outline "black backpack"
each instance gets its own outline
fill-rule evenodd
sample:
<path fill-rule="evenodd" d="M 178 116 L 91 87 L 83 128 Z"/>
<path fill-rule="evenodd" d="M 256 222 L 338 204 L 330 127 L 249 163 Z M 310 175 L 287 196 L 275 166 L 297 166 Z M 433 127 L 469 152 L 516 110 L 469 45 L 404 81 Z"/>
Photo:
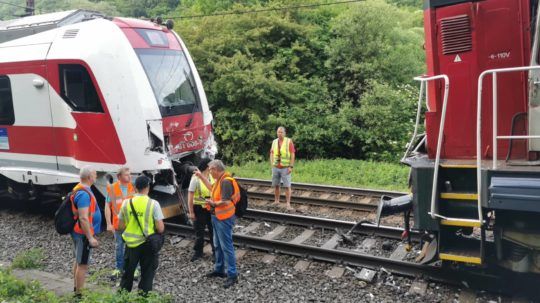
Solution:
<path fill-rule="evenodd" d="M 235 208 L 235 213 L 236 217 L 240 218 L 244 216 L 247 211 L 248 205 L 248 191 L 237 182 L 239 190 L 240 190 L 240 200 L 236 203 Z"/>
<path fill-rule="evenodd" d="M 234 178 L 230 176 L 230 179 L 234 179 L 234 182 L 236 182 L 238 186 L 240 193 L 240 198 L 238 202 L 236 202 L 235 207 L 235 216 L 238 218 L 242 218 L 245 214 L 247 212 L 248 204 L 248 193 L 246 189 L 242 187 L 238 181 Z"/>
<path fill-rule="evenodd" d="M 54 223 L 56 231 L 63 236 L 72 232 L 74 227 L 78 220 L 74 218 L 76 216 L 73 212 L 71 207 L 72 203 L 71 198 L 75 195 L 77 191 L 73 191 L 68 193 L 59 207 L 55 213 Z M 74 204 L 76 209 L 77 209 L 76 203 Z M 86 191 L 90 195 L 85 189 L 80 189 Z"/>

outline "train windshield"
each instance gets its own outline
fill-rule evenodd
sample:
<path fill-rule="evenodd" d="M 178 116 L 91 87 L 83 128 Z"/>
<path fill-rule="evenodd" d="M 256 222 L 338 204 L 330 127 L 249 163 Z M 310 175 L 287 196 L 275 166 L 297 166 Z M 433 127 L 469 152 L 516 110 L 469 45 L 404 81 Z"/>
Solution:
<path fill-rule="evenodd" d="M 195 86 L 195 82 L 186 58 L 183 52 L 179 50 L 161 49 L 135 49 L 143 66 L 150 82 L 157 100 L 162 116 L 169 116 L 192 113 L 198 110 L 198 94 Z"/>

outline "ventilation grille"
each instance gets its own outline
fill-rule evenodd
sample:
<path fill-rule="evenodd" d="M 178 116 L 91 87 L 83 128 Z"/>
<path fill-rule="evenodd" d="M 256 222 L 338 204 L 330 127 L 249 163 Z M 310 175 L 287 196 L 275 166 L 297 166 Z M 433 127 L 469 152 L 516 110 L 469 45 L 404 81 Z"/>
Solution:
<path fill-rule="evenodd" d="M 79 31 L 79 29 L 69 29 L 64 32 L 63 37 L 64 39 L 68 39 L 75 38 L 77 35 Z"/>
<path fill-rule="evenodd" d="M 472 49 L 472 37 L 469 16 L 465 15 L 458 16 L 444 19 L 441 19 L 440 24 L 441 24 L 440 29 L 442 40 L 443 55 L 459 53 L 469 51 Z"/>

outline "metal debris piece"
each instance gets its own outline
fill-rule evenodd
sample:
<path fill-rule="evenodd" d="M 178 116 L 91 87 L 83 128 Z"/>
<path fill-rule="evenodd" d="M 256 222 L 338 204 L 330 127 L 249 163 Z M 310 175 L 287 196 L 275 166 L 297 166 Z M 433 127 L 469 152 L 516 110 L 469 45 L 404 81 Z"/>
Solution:
<path fill-rule="evenodd" d="M 426 294 L 427 287 L 427 283 L 424 281 L 414 281 L 411 286 L 408 292 L 411 294 L 414 294 L 422 296 Z"/>
<path fill-rule="evenodd" d="M 359 279 L 366 282 L 372 282 L 377 272 L 376 271 L 365 268 L 363 268 L 360 272 L 355 274 L 354 276 Z"/>
<path fill-rule="evenodd" d="M 181 237 L 171 237 L 169 240 L 171 245 L 173 245 L 183 240 L 183 238 Z"/>

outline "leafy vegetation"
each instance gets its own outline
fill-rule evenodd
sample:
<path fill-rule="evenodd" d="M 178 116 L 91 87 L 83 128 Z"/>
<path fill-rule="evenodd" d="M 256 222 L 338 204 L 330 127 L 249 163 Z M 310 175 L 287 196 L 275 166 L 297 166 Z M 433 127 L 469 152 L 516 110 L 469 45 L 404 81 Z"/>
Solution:
<path fill-rule="evenodd" d="M 12 263 L 13 268 L 25 269 L 29 269 L 42 268 L 43 264 L 44 257 L 43 250 L 39 248 L 33 248 L 28 250 L 23 251 L 17 255 L 14 259 Z"/>
<path fill-rule="evenodd" d="M 37 282 L 25 282 L 17 280 L 10 272 L 4 269 L 0 269 L 0 300 L 3 302 L 40 302 L 53 303 L 60 302 L 53 293 L 43 290 Z"/>
<path fill-rule="evenodd" d="M 4 269 L 0 269 L 0 302 L 21 302 L 60 303 L 66 303 L 74 301 L 71 295 L 66 295 L 62 297 L 58 297 L 53 293 L 42 288 L 38 282 L 34 281 L 29 282 L 16 279 L 9 270 Z M 142 296 L 135 292 L 129 293 L 123 291 L 118 293 L 109 290 L 104 292 L 94 291 L 88 291 L 84 292 L 82 299 L 75 301 L 83 303 L 121 303 L 125 302 L 140 303 L 165 303 L 172 302 L 171 296 L 163 296 L 151 291 L 146 297 Z"/>
<path fill-rule="evenodd" d="M 324 0 L 110 0 L 42 0 L 36 2 L 37 11 L 43 13 L 52 11 L 79 8 L 99 10 L 111 15 L 142 17 L 162 16 L 175 18 L 175 30 L 183 37 L 194 59 L 203 81 L 216 122 L 215 129 L 222 158 L 229 162 L 239 163 L 265 160 L 277 126 L 284 125 L 295 142 L 299 157 L 304 159 L 337 158 L 396 161 L 403 151 L 412 131 L 415 113 L 416 86 L 411 79 L 424 71 L 423 34 L 421 0 L 368 0 L 355 3 L 319 6 L 308 9 L 279 9 L 285 7 L 332 2 Z M 7 5 L 0 7 L 0 18 L 21 14 L 23 9 Z M 24 5 L 25 0 L 9 0 L 15 4 Z M 263 12 L 245 14 L 241 12 L 258 10 Z M 227 12 L 233 15 L 211 16 Z"/>
<path fill-rule="evenodd" d="M 330 160 L 300 160 L 295 163 L 293 175 L 293 182 L 321 184 L 343 186 L 392 190 L 403 191 L 407 191 L 408 168 L 397 164 L 366 161 L 358 160 L 336 159 Z M 270 179 L 271 175 L 271 168 L 269 162 L 247 162 L 240 166 L 232 166 L 227 169 L 237 176 L 249 178 L 266 179 Z"/>

